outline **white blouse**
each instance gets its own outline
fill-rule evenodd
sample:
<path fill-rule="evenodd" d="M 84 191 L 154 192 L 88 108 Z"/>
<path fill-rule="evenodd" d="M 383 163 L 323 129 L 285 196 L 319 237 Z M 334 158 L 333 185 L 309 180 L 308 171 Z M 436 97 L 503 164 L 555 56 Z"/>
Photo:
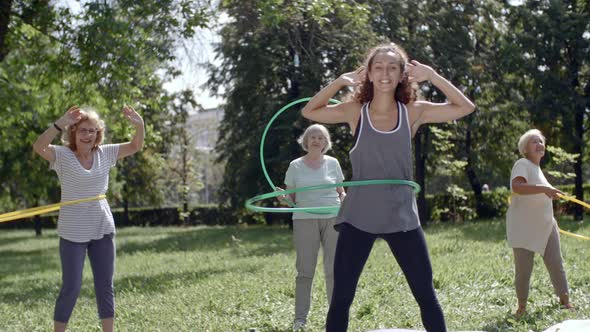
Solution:
<path fill-rule="evenodd" d="M 553 206 L 552 199 L 545 194 L 523 195 L 519 195 L 513 193 L 506 217 L 507 225 L 506 229 L 509 246 L 513 248 L 523 248 L 544 255 L 545 250 L 549 237 L 556 222 L 553 215 Z M 537 184 L 550 185 L 546 179 L 540 167 L 529 160 L 525 158 L 521 158 L 513 166 L 510 179 L 511 181 L 517 177 L 522 177 L 526 180 L 528 184 L 536 185 Z"/>

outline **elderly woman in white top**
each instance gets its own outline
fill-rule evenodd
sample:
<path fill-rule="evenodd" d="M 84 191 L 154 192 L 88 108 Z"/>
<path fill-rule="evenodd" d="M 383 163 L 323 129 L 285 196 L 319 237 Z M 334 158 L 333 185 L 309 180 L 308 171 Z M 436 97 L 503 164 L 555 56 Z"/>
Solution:
<path fill-rule="evenodd" d="M 511 174 L 511 189 L 514 194 L 507 212 L 507 235 L 509 247 L 513 248 L 515 268 L 515 285 L 518 304 L 516 315 L 520 316 L 525 313 L 529 289 L 529 282 L 533 267 L 534 252 L 541 255 L 548 271 L 555 291 L 563 307 L 569 309 L 573 307 L 569 300 L 568 286 L 560 249 L 560 241 L 556 221 L 553 215 L 552 199 L 556 199 L 562 192 L 552 186 L 546 179 L 540 167 L 540 162 L 545 153 L 545 138 L 539 130 L 531 129 L 521 136 L 518 143 L 519 152 L 524 156 L 514 164 Z"/>
<path fill-rule="evenodd" d="M 131 141 L 123 144 L 109 144 L 101 145 L 104 137 L 105 125 L 96 112 L 83 110 L 73 105 L 66 113 L 42 133 L 33 146 L 34 151 L 50 163 L 50 168 L 57 173 L 61 186 L 61 201 L 67 201 L 98 196 L 107 193 L 110 167 L 115 166 L 117 160 L 133 154 L 142 148 L 145 134 L 143 118 L 131 107 L 123 107 L 122 114 L 135 128 L 135 135 Z M 74 308 L 82 283 L 82 273 L 86 252 L 88 254 L 94 277 L 94 285 L 99 317 L 101 321 L 103 331 L 113 331 L 115 310 L 113 280 L 115 260 L 115 244 L 114 239 L 115 227 L 113 217 L 106 199 L 61 207 L 58 222 L 58 234 L 60 238 L 60 254 L 62 270 L 62 286 L 56 302 L 54 314 L 54 331 L 64 331 Z M 54 138 L 62 132 L 64 145 L 50 145 Z"/>
<path fill-rule="evenodd" d="M 293 217 L 293 235 L 297 256 L 296 263 L 297 275 L 296 279 L 294 332 L 305 327 L 310 306 L 312 285 L 317 261 L 318 252 L 321 244 L 323 250 L 324 271 L 326 283 L 327 299 L 331 300 L 333 285 L 333 268 L 335 251 L 338 234 L 334 228 L 336 213 L 330 214 L 315 214 L 303 212 L 294 212 Z M 308 127 L 298 141 L 303 150 L 307 152 L 304 156 L 291 161 L 284 180 L 287 189 L 325 184 L 332 184 L 342 182 L 344 178 L 338 159 L 325 155 L 332 145 L 329 132 L 325 126 L 319 124 L 315 124 Z M 290 200 L 296 203 L 297 207 L 308 207 L 339 206 L 346 194 L 342 187 L 298 193 L 289 195 Z M 281 195 L 280 200 L 285 200 Z"/>

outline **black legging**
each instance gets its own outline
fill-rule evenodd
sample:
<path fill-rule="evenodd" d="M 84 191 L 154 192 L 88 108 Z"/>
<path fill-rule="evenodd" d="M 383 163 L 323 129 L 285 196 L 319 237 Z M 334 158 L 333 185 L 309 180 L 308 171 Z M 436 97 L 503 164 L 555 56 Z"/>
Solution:
<path fill-rule="evenodd" d="M 334 264 L 334 286 L 332 298 L 327 318 L 326 332 L 347 332 L 349 317 L 349 310 L 354 298 L 359 278 L 376 239 L 380 237 L 386 241 L 405 276 L 414 297 L 419 305 L 423 324 L 428 332 L 445 332 L 446 328 L 443 313 L 437 298 L 433 285 L 432 269 L 423 232 L 421 228 L 406 232 L 400 232 L 385 234 L 373 234 L 362 231 L 345 222 L 340 226 Z"/>

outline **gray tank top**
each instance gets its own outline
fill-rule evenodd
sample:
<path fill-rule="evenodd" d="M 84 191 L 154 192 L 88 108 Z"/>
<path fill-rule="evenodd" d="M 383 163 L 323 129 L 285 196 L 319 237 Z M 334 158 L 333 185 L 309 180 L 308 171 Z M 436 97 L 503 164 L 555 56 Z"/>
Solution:
<path fill-rule="evenodd" d="M 407 109 L 404 104 L 397 102 L 398 125 L 392 131 L 380 131 L 373 127 L 369 115 L 369 103 L 362 105 L 358 131 L 355 144 L 349 153 L 353 170 L 352 181 L 361 180 L 394 179 L 407 180 L 413 180 L 412 151 L 411 140 L 412 138 Z M 361 230 L 375 234 L 381 234 L 412 230 L 418 228 L 420 224 L 416 200 L 412 187 L 405 185 L 368 185 L 370 186 L 348 187 L 347 195 L 341 206 L 336 222 L 336 230 L 341 223 L 348 223 Z"/>

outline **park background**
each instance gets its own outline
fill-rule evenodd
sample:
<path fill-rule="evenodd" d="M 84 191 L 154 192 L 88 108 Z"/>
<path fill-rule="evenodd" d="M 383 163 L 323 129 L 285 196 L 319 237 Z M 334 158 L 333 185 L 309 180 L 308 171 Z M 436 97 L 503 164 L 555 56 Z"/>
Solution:
<path fill-rule="evenodd" d="M 135 246 L 130 252 L 182 251 L 191 253 L 197 266 L 208 249 L 228 250 L 227 263 L 255 250 L 257 262 L 269 268 L 275 254 L 281 275 L 269 274 L 281 280 L 259 278 L 254 284 L 265 290 L 268 282 L 279 283 L 281 296 L 290 296 L 294 271 L 288 226 L 290 215 L 250 213 L 243 206 L 245 199 L 271 190 L 263 176 L 259 159 L 259 144 L 265 124 L 280 107 L 298 98 L 311 96 L 337 76 L 358 67 L 368 48 L 386 40 L 401 44 L 412 58 L 429 65 L 460 88 L 478 107 L 472 115 L 455 122 L 421 127 L 414 139 L 415 179 L 423 188 L 418 198 L 421 219 L 430 238 L 441 232 L 458 243 L 447 248 L 454 256 L 499 254 L 480 263 L 483 270 L 502 256 L 504 264 L 477 287 L 489 288 L 497 282 L 507 288 L 499 301 L 502 314 L 495 323 L 460 323 L 451 317 L 452 327 L 458 329 L 508 326 L 515 330 L 539 329 L 555 320 L 542 304 L 539 317 L 512 323 L 508 313 L 512 308 L 511 258 L 503 238 L 502 220 L 506 210 L 511 166 L 519 157 L 516 145 L 519 136 L 529 128 L 538 128 L 546 135 L 548 148 L 542 166 L 551 183 L 582 200 L 589 198 L 588 135 L 590 103 L 590 3 L 582 0 L 520 1 L 283 0 L 203 1 L 198 0 L 92 1 L 5 0 L 0 3 L 0 211 L 6 212 L 60 201 L 58 178 L 32 150 L 33 141 L 72 104 L 94 106 L 106 120 L 106 143 L 129 140 L 134 131 L 119 114 L 124 103 L 133 105 L 145 119 L 147 132 L 144 151 L 119 162 L 112 172 L 108 196 L 120 234 L 120 256 L 125 254 L 125 236 L 140 239 L 146 248 Z M 55 233 L 56 213 L 0 225 L 0 296 L 0 322 L 10 321 L 10 308 L 24 306 L 14 313 L 22 315 L 29 302 L 50 306 L 59 277 Z M 303 154 L 295 140 L 309 123 L 294 108 L 280 117 L 269 132 L 265 152 L 269 176 L 280 185 L 289 161 Z M 585 293 L 590 277 L 587 262 L 587 241 L 562 240 L 576 305 L 581 305 L 574 317 L 589 318 L 589 299 Z M 570 231 L 589 231 L 583 207 L 556 201 L 556 215 Z M 351 173 L 347 154 L 353 143 L 347 127 L 329 126 L 334 142 L 333 151 L 349 180 Z M 290 311 L 290 300 L 280 302 L 283 306 L 277 311 L 266 308 L 267 330 L 277 330 L 289 320 L 272 322 Z M 40 302 L 23 299 L 23 294 L 40 295 L 25 289 L 21 279 L 46 280 Z M 427 82 L 419 87 L 424 99 L 439 102 L 445 99 Z M 181 276 L 179 280 L 220 284 L 223 278 L 193 272 L 196 279 Z M 156 288 L 150 297 L 170 289 L 187 291 L 157 279 L 145 279 Z M 542 301 L 549 301 L 550 287 L 542 268 L 534 274 L 546 294 Z M 262 318 L 218 330 L 243 330 L 266 320 Z M 388 326 L 377 317 L 381 310 L 360 308 L 379 326 Z M 237 264 L 227 278 L 256 269 Z M 469 304 L 487 312 L 485 295 Z M 463 277 L 453 276 L 459 290 L 470 288 Z M 490 242 L 487 249 L 473 247 L 488 235 Z M 435 273 L 459 273 L 460 269 L 435 268 Z M 45 313 L 32 311 L 37 323 L 46 321 Z M 252 297 L 239 305 L 245 307 L 257 309 Z M 31 271 L 19 265 L 24 258 L 36 267 Z M 421 326 L 414 314 L 405 326 Z M 140 273 L 144 267 L 130 265 L 129 274 Z M 396 265 L 384 252 L 384 266 Z M 202 91 L 218 101 L 213 107 Z M 217 302 L 213 298 L 208 309 L 213 313 Z M 460 306 L 450 299 L 445 309 Z M 130 302 L 139 300 L 131 287 Z M 204 330 L 217 331 L 211 321 Z M 447 244 L 431 243 L 431 250 Z M 170 320 L 182 319 L 171 312 Z M 465 232 L 480 232 L 467 238 Z M 483 183 L 492 191 L 483 192 Z M 181 78 L 190 84 L 177 84 Z"/>

